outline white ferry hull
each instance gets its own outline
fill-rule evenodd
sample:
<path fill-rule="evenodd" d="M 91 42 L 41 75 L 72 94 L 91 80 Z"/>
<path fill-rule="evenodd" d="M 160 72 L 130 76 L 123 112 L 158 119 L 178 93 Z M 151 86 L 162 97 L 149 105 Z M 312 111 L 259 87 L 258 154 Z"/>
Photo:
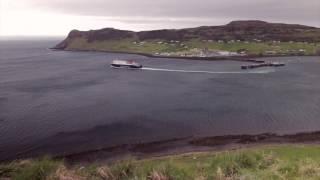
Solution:
<path fill-rule="evenodd" d="M 141 64 L 135 62 L 127 61 L 118 60 L 114 60 L 111 64 L 111 67 L 116 68 L 122 68 L 135 69 L 139 69 L 143 67 Z"/>

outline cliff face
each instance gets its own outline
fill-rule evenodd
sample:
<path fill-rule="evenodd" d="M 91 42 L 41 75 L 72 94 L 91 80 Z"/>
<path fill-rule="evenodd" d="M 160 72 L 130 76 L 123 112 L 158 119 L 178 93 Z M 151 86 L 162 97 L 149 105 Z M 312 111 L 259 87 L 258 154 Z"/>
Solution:
<path fill-rule="evenodd" d="M 199 39 L 222 40 L 251 40 L 258 39 L 264 41 L 270 41 L 274 40 L 283 41 L 297 41 L 320 42 L 320 28 L 311 27 L 307 26 L 290 24 L 272 23 L 261 21 L 234 21 L 226 25 L 220 26 L 204 26 L 195 28 L 191 28 L 175 30 L 163 30 L 143 31 L 139 32 L 120 30 L 108 28 L 98 30 L 84 31 L 72 30 L 64 41 L 58 44 L 55 48 L 60 49 L 65 49 L 73 39 L 78 38 L 84 39 L 89 43 L 97 41 L 119 40 L 128 38 L 140 41 L 157 39 L 164 40 L 175 40 L 184 41 L 197 38 Z"/>
<path fill-rule="evenodd" d="M 83 38 L 87 40 L 90 44 L 90 42 L 108 40 L 114 40 L 128 38 L 137 38 L 136 35 L 136 33 L 132 31 L 127 31 L 119 30 L 111 28 L 104 28 L 106 29 L 96 30 L 84 31 L 72 30 L 68 35 L 66 39 L 57 45 L 56 46 L 55 48 L 58 49 L 63 49 L 67 48 L 71 41 L 77 38 Z"/>

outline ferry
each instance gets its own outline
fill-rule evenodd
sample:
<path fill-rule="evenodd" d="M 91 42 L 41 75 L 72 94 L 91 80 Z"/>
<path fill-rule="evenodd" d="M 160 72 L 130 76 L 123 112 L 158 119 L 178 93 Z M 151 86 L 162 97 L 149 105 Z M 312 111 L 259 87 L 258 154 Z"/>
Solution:
<path fill-rule="evenodd" d="M 111 67 L 116 68 L 122 68 L 135 69 L 139 69 L 143 67 L 142 65 L 138 63 L 131 60 L 113 60 L 111 64 Z"/>
<path fill-rule="evenodd" d="M 285 63 L 278 62 L 275 62 L 271 63 L 271 66 L 277 67 L 281 66 L 285 66 Z"/>
<path fill-rule="evenodd" d="M 268 67 L 268 66 L 272 67 L 276 67 L 285 66 L 285 63 L 277 62 L 266 62 L 264 63 L 255 64 L 247 65 L 243 65 L 242 64 L 241 69 L 250 69 L 262 67 Z"/>

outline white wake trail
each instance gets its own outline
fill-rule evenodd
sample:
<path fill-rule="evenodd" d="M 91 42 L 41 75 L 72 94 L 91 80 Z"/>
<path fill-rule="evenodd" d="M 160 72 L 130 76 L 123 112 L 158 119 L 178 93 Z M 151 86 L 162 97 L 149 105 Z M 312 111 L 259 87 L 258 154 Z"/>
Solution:
<path fill-rule="evenodd" d="M 143 70 L 156 71 L 171 72 L 175 72 L 192 73 L 199 73 L 216 74 L 266 74 L 272 72 L 274 72 L 274 69 L 271 69 L 251 71 L 243 70 L 245 71 L 204 71 L 186 70 L 170 69 L 152 68 L 145 67 L 141 69 Z"/>

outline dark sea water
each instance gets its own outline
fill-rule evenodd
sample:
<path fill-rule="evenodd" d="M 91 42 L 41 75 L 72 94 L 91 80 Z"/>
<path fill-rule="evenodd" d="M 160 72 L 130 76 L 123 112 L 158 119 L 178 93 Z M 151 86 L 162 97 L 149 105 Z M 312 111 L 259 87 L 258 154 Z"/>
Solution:
<path fill-rule="evenodd" d="M 320 130 L 320 57 L 293 57 L 271 58 L 268 60 L 285 62 L 288 66 L 277 68 L 268 67 L 251 71 L 240 71 L 241 62 L 229 61 L 219 61 L 215 62 L 149 58 L 137 55 L 85 52 L 74 52 L 52 51 L 46 48 L 54 46 L 58 41 L 43 41 L 0 41 L 0 159 L 11 159 L 16 157 L 51 153 L 58 154 L 79 152 L 126 143 L 148 142 L 182 137 L 197 136 L 209 136 L 239 134 L 253 134 L 270 132 L 282 134 Z M 112 69 L 108 66 L 112 60 L 117 58 L 124 59 L 131 59 L 143 64 L 147 68 L 143 70 L 128 70 Z"/>

